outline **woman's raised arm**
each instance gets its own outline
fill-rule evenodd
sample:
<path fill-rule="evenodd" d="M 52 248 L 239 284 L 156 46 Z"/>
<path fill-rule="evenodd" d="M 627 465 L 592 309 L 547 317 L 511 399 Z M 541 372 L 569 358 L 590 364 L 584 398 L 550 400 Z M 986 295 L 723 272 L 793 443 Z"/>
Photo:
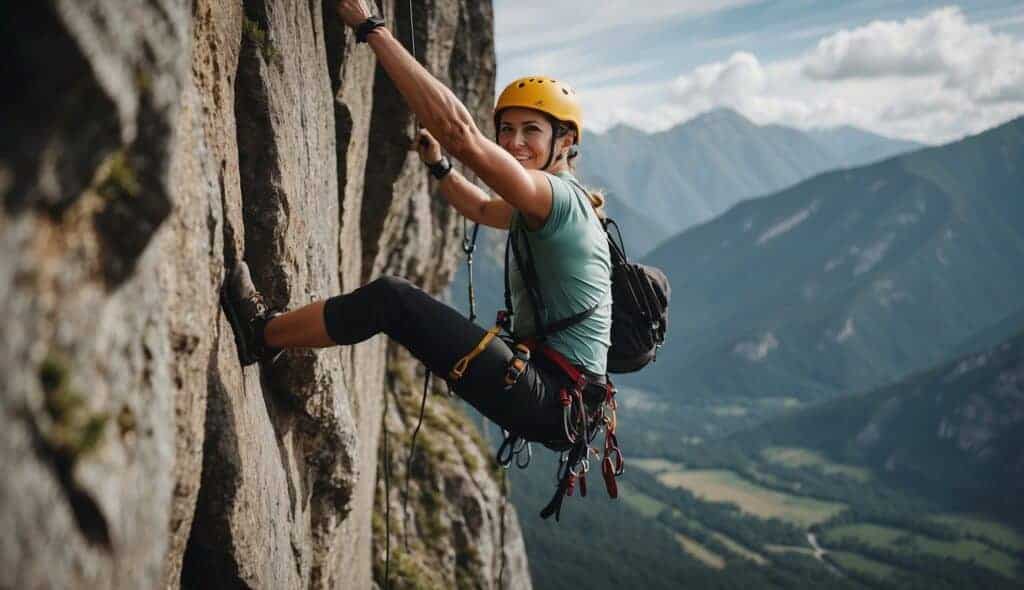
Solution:
<path fill-rule="evenodd" d="M 378 60 L 420 122 L 441 144 L 451 154 L 469 167 L 490 187 L 517 209 L 536 220 L 546 220 L 550 213 L 552 202 L 551 188 L 545 175 L 538 171 L 528 171 L 503 149 L 481 133 L 466 108 L 453 93 L 416 61 L 385 27 L 372 29 L 367 39 Z M 339 0 L 338 14 L 347 25 L 355 27 L 367 20 L 370 14 L 361 0 Z"/>

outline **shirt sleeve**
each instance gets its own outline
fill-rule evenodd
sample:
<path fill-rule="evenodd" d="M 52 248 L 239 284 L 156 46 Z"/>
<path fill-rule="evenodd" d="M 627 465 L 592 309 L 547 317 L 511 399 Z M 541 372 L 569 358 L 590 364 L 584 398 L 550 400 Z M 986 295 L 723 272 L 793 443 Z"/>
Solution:
<path fill-rule="evenodd" d="M 551 236 L 568 223 L 572 209 L 571 190 L 566 181 L 554 175 L 546 174 L 552 191 L 552 209 L 544 225 L 531 233 L 540 238 L 545 238 Z"/>

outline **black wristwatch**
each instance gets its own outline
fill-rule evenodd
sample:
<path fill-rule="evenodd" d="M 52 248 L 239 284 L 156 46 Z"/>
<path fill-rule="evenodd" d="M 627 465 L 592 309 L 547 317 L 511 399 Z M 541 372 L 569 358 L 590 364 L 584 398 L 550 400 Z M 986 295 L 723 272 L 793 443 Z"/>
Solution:
<path fill-rule="evenodd" d="M 370 16 L 367 20 L 360 24 L 355 30 L 357 43 L 366 43 L 369 33 L 376 28 L 385 27 L 386 23 L 384 19 L 377 16 Z"/>
<path fill-rule="evenodd" d="M 427 164 L 429 170 L 432 176 L 437 179 L 440 180 L 449 174 L 452 169 L 452 165 L 450 159 L 443 155 L 438 162 L 431 164 Z"/>

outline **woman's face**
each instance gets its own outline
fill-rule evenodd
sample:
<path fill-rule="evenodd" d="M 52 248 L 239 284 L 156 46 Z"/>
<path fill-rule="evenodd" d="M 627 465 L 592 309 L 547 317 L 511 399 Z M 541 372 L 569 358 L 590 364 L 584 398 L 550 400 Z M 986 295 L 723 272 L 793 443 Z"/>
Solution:
<path fill-rule="evenodd" d="M 499 145 L 508 152 L 527 169 L 541 169 L 548 160 L 548 153 L 550 149 L 553 130 L 549 121 L 546 116 L 539 112 L 531 109 L 516 107 L 512 107 L 504 110 L 501 114 L 497 138 Z"/>

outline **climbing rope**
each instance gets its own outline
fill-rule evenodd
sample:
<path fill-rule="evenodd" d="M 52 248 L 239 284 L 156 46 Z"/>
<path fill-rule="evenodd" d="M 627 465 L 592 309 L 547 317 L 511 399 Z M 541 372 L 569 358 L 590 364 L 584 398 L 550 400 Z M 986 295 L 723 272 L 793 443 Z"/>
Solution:
<path fill-rule="evenodd" d="M 390 590 L 390 578 L 389 574 L 390 562 L 390 460 L 387 423 L 388 403 L 389 395 L 385 397 L 383 428 L 385 463 L 384 468 L 385 490 L 385 574 L 384 584 L 385 590 Z M 409 474 L 416 437 L 423 419 L 426 399 L 426 392 L 429 385 L 430 373 L 428 369 L 424 391 L 424 397 L 417 426 L 412 439 L 412 445 L 406 465 L 406 479 L 405 492 L 403 496 L 403 538 L 406 550 L 408 551 L 408 536 L 407 507 L 409 483 Z M 412 0 L 408 1 L 408 19 L 410 32 L 411 52 L 414 59 L 418 61 L 416 48 Z M 419 125 L 414 116 L 414 130 L 418 129 Z"/>
<path fill-rule="evenodd" d="M 390 554 L 390 457 L 388 441 L 389 437 L 389 433 L 387 425 L 387 419 L 390 395 L 385 395 L 384 409 L 382 423 L 383 431 L 384 453 L 385 513 L 385 565 L 384 584 L 385 590 L 390 590 L 390 579 L 389 574 Z"/>
<path fill-rule="evenodd" d="M 408 540 L 408 502 L 410 483 L 411 466 L 414 456 L 417 437 L 424 419 L 425 409 L 432 373 L 427 368 L 424 383 L 423 392 L 418 421 L 411 438 L 410 448 L 407 456 L 405 474 L 405 489 L 403 495 L 403 540 L 406 551 L 409 551 Z"/>

